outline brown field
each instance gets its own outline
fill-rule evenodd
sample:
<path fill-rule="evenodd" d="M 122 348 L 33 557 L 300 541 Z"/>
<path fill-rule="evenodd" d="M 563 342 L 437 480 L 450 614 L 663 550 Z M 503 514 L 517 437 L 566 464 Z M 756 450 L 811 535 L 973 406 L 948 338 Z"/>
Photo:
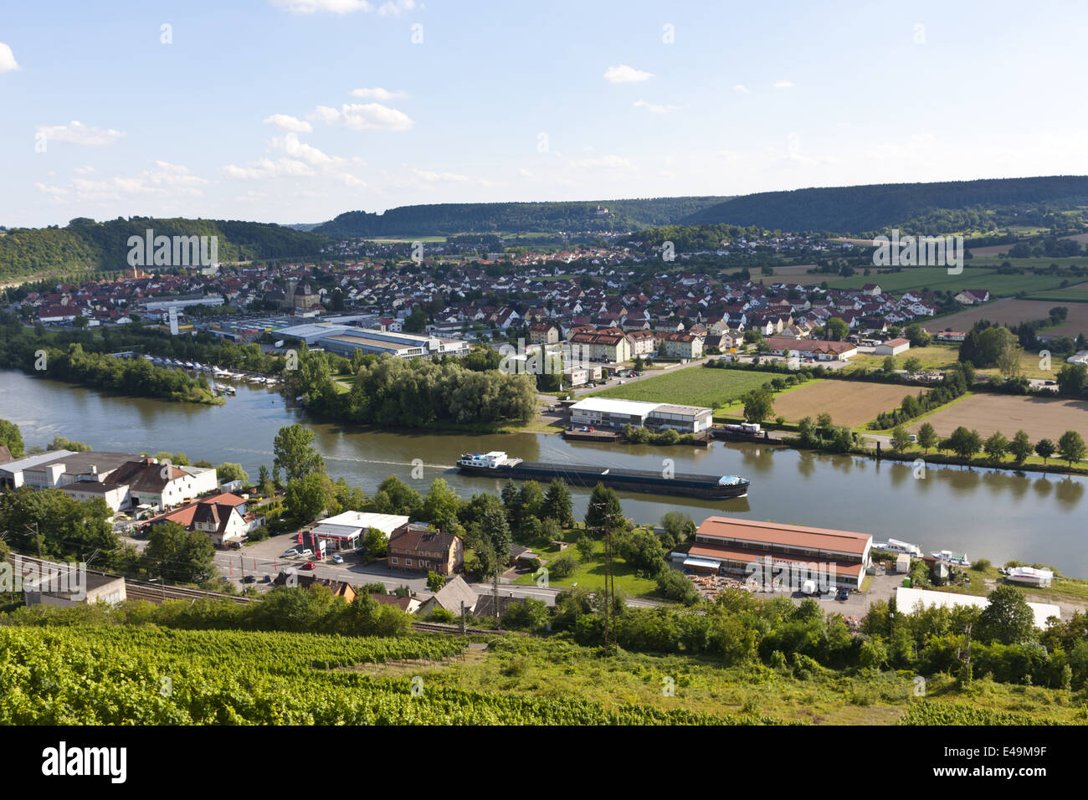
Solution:
<path fill-rule="evenodd" d="M 1000 245 L 994 245 L 968 248 L 972 255 L 976 257 L 987 256 L 999 256 L 1004 255 L 1012 248 L 1013 244 L 1004 244 Z"/>
<path fill-rule="evenodd" d="M 1083 332 L 1088 334 L 1088 303 L 1064 302 L 1057 300 L 1026 300 L 1011 298 L 1004 298 L 979 306 L 969 308 L 955 314 L 930 321 L 923 326 L 932 333 L 948 329 L 959 331 L 967 331 L 979 320 L 986 319 L 996 323 L 1013 324 L 1047 318 L 1051 308 L 1062 306 L 1068 308 L 1068 316 L 1063 324 L 1054 328 L 1047 328 L 1044 333 L 1062 336 L 1075 336 Z"/>
<path fill-rule="evenodd" d="M 1035 397 L 976 394 L 965 398 L 926 418 L 940 436 L 948 436 L 959 426 L 977 430 L 984 439 L 998 430 L 1010 439 L 1020 429 L 1026 431 L 1034 442 L 1047 437 L 1056 442 L 1065 431 L 1075 430 L 1088 437 L 1088 402 L 1062 399 L 1043 399 Z M 917 423 L 908 427 L 911 432 L 916 432 L 921 423 Z"/>
<path fill-rule="evenodd" d="M 774 416 L 782 415 L 788 422 L 795 422 L 807 416 L 815 419 L 821 413 L 829 413 L 835 425 L 858 427 L 875 419 L 880 412 L 888 411 L 898 406 L 904 396 L 925 391 L 916 387 L 908 387 L 886 384 L 839 380 L 823 380 L 808 383 L 799 388 L 774 396 Z"/>

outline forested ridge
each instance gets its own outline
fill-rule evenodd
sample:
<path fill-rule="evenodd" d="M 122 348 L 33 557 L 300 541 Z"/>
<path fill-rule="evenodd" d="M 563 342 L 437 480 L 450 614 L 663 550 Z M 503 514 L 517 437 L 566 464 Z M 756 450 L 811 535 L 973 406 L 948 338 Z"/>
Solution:
<path fill-rule="evenodd" d="M 84 271 L 116 271 L 128 268 L 129 236 L 143 237 L 150 228 L 156 236 L 218 236 L 218 258 L 222 261 L 306 257 L 318 256 L 325 241 L 324 237 L 291 229 L 280 225 L 254 222 L 172 218 L 134 217 L 101 222 L 85 218 L 72 219 L 67 226 L 34 229 L 16 228 L 0 232 L 0 281 L 48 272 L 69 273 Z"/>

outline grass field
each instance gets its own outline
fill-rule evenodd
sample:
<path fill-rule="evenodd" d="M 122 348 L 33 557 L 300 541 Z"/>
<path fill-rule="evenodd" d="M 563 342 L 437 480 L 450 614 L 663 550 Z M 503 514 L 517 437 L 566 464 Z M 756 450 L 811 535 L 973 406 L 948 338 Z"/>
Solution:
<path fill-rule="evenodd" d="M 950 275 L 946 268 L 916 267 L 904 267 L 900 272 L 879 272 L 874 269 L 868 277 L 859 273 L 849 278 L 828 282 L 836 288 L 860 288 L 868 283 L 878 283 L 885 292 L 901 293 L 913 289 L 951 290 L 956 291 L 968 288 L 985 288 L 997 296 L 1012 296 L 1023 290 L 1030 293 L 1058 289 L 1065 278 L 1058 276 L 1015 275 L 999 275 L 996 270 L 970 266 L 958 275 Z"/>
<path fill-rule="evenodd" d="M 651 402 L 660 402 L 716 408 L 728 405 L 750 390 L 761 386 L 777 376 L 767 373 L 700 367 L 690 367 L 633 383 L 610 388 L 593 394 L 599 396 Z"/>
<path fill-rule="evenodd" d="M 584 563 L 580 563 L 572 575 L 562 579 L 549 576 L 549 584 L 554 587 L 565 588 L 575 585 L 592 589 L 601 589 L 604 585 L 605 570 L 603 558 L 603 544 L 595 541 L 595 551 L 593 559 Z M 613 563 L 613 575 L 616 589 L 629 597 L 639 597 L 651 594 L 656 590 L 656 581 L 636 575 L 634 570 L 621 558 L 614 558 Z M 548 547 L 535 549 L 545 566 L 560 553 L 559 548 L 553 545 Z M 535 582 L 535 576 L 530 573 L 515 579 L 514 584 L 530 585 Z M 565 549 L 578 559 L 579 553 L 573 545 Z"/>
<path fill-rule="evenodd" d="M 960 426 L 975 430 L 984 438 L 995 432 L 1000 432 L 1010 439 L 1020 429 L 1025 430 L 1034 442 L 1044 437 L 1056 442 L 1065 431 L 1075 430 L 1088 437 L 1088 402 L 1068 400 L 1006 395 L 973 394 L 926 417 L 924 421 L 929 422 L 941 436 L 948 436 L 956 428 Z M 917 432 L 919 422 L 907 427 L 912 432 Z"/>
<path fill-rule="evenodd" d="M 949 316 L 934 319 L 923 326 L 932 333 L 948 329 L 967 332 L 977 321 L 985 319 L 992 322 L 1013 325 L 1028 321 L 1047 319 L 1050 309 L 1062 304 L 1054 300 L 1034 300 L 1005 298 L 979 306 L 973 307 Z M 1052 328 L 1046 328 L 1043 333 L 1052 335 L 1075 336 L 1081 333 L 1088 333 L 1088 304 L 1070 303 L 1064 306 L 1068 309 L 1067 320 L 1060 325 Z"/>
<path fill-rule="evenodd" d="M 820 413 L 829 413 L 834 424 L 853 428 L 861 426 L 877 417 L 880 412 L 891 410 L 900 404 L 903 397 L 925 391 L 916 387 L 856 381 L 832 380 L 813 380 L 794 390 L 775 395 L 773 416 L 781 415 L 789 422 L 796 422 L 807 416 L 815 420 Z"/>
<path fill-rule="evenodd" d="M 958 362 L 958 346 L 941 345 L 929 345 L 922 348 L 911 348 L 906 352 L 894 357 L 896 369 L 903 369 L 906 362 L 912 358 L 918 359 L 925 370 L 939 370 L 948 368 Z M 849 365 L 843 368 L 843 372 L 851 372 L 861 368 L 870 370 L 882 368 L 886 357 L 867 354 L 861 354 L 851 359 Z"/>
<path fill-rule="evenodd" d="M 1030 293 L 1027 299 L 1052 300 L 1057 301 L 1080 302 L 1088 303 L 1088 282 L 1051 290 Z"/>

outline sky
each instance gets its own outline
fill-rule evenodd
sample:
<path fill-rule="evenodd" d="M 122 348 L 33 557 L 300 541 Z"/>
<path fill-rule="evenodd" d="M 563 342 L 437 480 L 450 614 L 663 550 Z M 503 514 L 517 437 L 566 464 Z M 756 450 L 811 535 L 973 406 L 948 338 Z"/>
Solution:
<path fill-rule="evenodd" d="M 350 210 L 378 211 L 409 204 L 741 194 L 806 187 L 1088 173 L 1088 5 L 1077 0 L 1016 2 L 722 2 L 614 0 L 187 0 L 165 1 L 0 0 L 0 226 L 63 225 L 75 217 L 181 216 L 314 224 Z"/>

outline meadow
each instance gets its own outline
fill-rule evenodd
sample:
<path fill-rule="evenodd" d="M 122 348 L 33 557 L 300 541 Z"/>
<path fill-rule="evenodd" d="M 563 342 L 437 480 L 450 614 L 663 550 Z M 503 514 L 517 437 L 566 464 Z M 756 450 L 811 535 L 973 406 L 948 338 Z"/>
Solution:
<path fill-rule="evenodd" d="M 636 382 L 610 388 L 593 394 L 597 396 L 640 401 L 670 403 L 715 408 L 727 406 L 749 391 L 760 387 L 776 376 L 766 373 L 724 369 L 717 369 L 697 366 L 682 369 Z"/>

